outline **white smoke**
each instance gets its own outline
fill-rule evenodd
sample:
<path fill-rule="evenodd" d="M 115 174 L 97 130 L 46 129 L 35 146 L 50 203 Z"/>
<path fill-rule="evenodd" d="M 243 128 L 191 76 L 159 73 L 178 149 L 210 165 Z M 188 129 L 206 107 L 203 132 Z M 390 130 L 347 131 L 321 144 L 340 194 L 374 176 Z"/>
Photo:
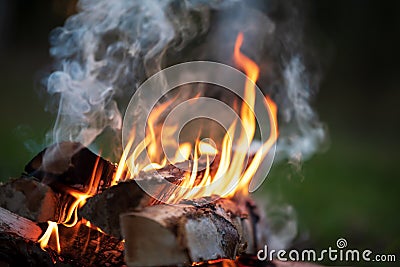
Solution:
<path fill-rule="evenodd" d="M 281 104 L 284 108 L 282 109 L 280 118 L 284 126 L 281 130 L 281 134 L 278 142 L 277 151 L 277 158 L 288 158 L 295 164 L 307 159 L 316 152 L 325 138 L 325 130 L 322 124 L 318 121 L 318 117 L 310 104 L 313 91 L 311 90 L 307 72 L 299 57 L 294 57 L 285 68 L 283 73 L 284 81 L 284 90 L 285 96 Z"/>
<path fill-rule="evenodd" d="M 278 97 L 280 133 L 277 156 L 281 159 L 287 158 L 296 162 L 307 158 L 315 152 L 324 138 L 324 131 L 310 105 L 312 93 L 307 76 L 307 71 L 298 56 L 291 56 L 288 65 L 281 61 L 279 54 L 301 48 L 295 43 L 301 41 L 293 23 L 296 16 L 289 23 L 271 20 L 265 14 L 249 8 L 245 1 L 241 2 L 230 0 L 216 1 L 189 0 L 185 1 L 167 0 L 149 0 L 145 1 L 123 0 L 81 0 L 78 4 L 79 12 L 67 19 L 64 26 L 56 29 L 50 34 L 51 54 L 56 60 L 56 70 L 47 78 L 47 92 L 56 100 L 57 118 L 53 129 L 49 134 L 49 144 L 67 140 L 80 142 L 86 146 L 92 144 L 105 129 L 111 129 L 118 141 L 122 122 L 121 115 L 134 91 L 146 78 L 165 67 L 165 52 L 172 47 L 178 56 L 181 49 L 185 49 L 190 42 L 210 32 L 214 34 L 206 48 L 198 53 L 197 59 L 203 59 L 215 51 L 220 55 L 226 52 L 229 39 L 234 40 L 238 30 L 250 32 L 248 42 L 254 45 L 246 50 L 254 58 L 262 64 L 265 50 L 276 54 L 270 64 L 276 76 L 263 73 L 275 87 Z M 211 11 L 220 10 L 222 15 L 214 25 L 210 25 Z M 120 142 L 109 145 L 115 148 L 120 148 Z M 286 42 L 281 49 L 282 38 Z M 264 89 L 265 93 L 270 93 L 268 88 Z M 299 56 L 303 51 L 295 51 Z M 280 23 L 286 27 L 279 27 Z"/>
<path fill-rule="evenodd" d="M 58 142 L 67 140 L 80 142 L 85 145 L 91 144 L 106 128 L 111 128 L 117 137 L 121 128 L 121 112 L 132 94 L 138 86 L 145 78 L 161 69 L 164 51 L 171 46 L 183 47 L 191 40 L 208 29 L 209 12 L 210 8 L 220 8 L 232 1 L 176 1 L 168 0 L 164 1 L 150 0 L 143 1 L 119 0 L 114 1 L 102 0 L 82 0 L 78 3 L 79 13 L 67 19 L 64 26 L 56 29 L 52 32 L 50 37 L 51 47 L 50 53 L 55 58 L 57 70 L 50 75 L 47 80 L 47 92 L 59 101 L 56 105 L 58 109 L 56 122 L 49 136 L 51 142 Z"/>

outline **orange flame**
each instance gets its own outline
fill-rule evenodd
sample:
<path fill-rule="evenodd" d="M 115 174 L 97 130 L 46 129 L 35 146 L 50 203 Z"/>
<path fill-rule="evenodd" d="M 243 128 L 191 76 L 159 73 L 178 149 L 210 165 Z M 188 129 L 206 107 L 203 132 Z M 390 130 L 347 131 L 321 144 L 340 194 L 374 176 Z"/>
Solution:
<path fill-rule="evenodd" d="M 58 253 L 62 252 L 61 251 L 61 250 L 58 233 L 58 226 L 56 222 L 48 221 L 48 227 L 44 234 L 43 235 L 38 241 L 40 243 L 40 247 L 44 250 L 45 250 L 52 235 L 54 235 L 56 240 L 56 248 Z"/>
<path fill-rule="evenodd" d="M 98 167 L 100 158 L 100 156 L 98 156 L 95 163 L 89 183 L 86 187 L 84 191 L 80 191 L 70 188 L 67 193 L 75 199 L 71 203 L 67 203 L 67 205 L 62 208 L 61 215 L 57 222 L 48 221 L 48 228 L 42 236 L 38 241 L 42 249 L 45 249 L 48 245 L 50 239 L 53 235 L 56 241 L 57 247 L 57 252 L 60 254 L 61 250 L 58 232 L 58 224 L 61 224 L 67 227 L 74 227 L 78 222 L 78 214 L 77 216 L 78 209 L 84 205 L 86 201 L 86 199 L 96 194 L 100 181 L 101 176 L 101 172 Z M 90 222 L 86 221 L 86 225 L 89 227 L 91 226 Z M 98 227 L 97 230 L 101 231 Z"/>
<path fill-rule="evenodd" d="M 256 89 L 255 84 L 259 76 L 259 66 L 240 51 L 243 41 L 243 34 L 239 32 L 234 48 L 233 58 L 236 65 L 245 72 L 248 78 L 244 86 L 244 99 L 240 109 L 240 117 L 242 124 L 242 131 L 236 131 L 236 121 L 228 129 L 218 149 L 211 144 L 197 140 L 193 144 L 184 143 L 179 146 L 173 159 L 169 159 L 169 163 L 175 163 L 190 160 L 191 170 L 185 173 L 183 180 L 177 189 L 170 196 L 167 202 L 175 203 L 184 198 L 190 199 L 213 195 L 218 195 L 222 197 L 232 197 L 238 193 L 246 195 L 252 178 L 265 157 L 278 138 L 277 113 L 277 108 L 274 102 L 267 96 L 264 100 L 264 105 L 270 120 L 270 135 L 266 142 L 262 144 L 249 164 L 247 162 L 248 156 L 248 149 L 254 138 L 256 127 L 256 120 L 254 112 L 254 107 L 256 99 Z M 167 163 L 167 159 L 163 155 L 159 131 L 158 119 L 176 99 L 172 99 L 154 108 L 148 119 L 149 130 L 144 140 L 139 143 L 130 156 L 126 155 L 131 148 L 134 136 L 130 140 L 123 153 L 115 178 L 115 183 L 123 179 L 122 175 L 128 165 L 133 166 L 130 170 L 134 178 L 140 171 L 147 171 L 164 167 Z M 136 161 L 140 154 L 147 149 L 151 163 L 143 167 Z M 210 168 L 210 156 L 214 157 L 218 154 L 217 168 Z M 178 127 L 171 127 L 162 130 L 172 137 Z M 206 167 L 201 172 L 199 180 L 200 161 L 205 155 Z M 234 136 L 238 137 L 238 141 L 233 144 Z M 172 140 L 167 138 L 168 143 Z"/>

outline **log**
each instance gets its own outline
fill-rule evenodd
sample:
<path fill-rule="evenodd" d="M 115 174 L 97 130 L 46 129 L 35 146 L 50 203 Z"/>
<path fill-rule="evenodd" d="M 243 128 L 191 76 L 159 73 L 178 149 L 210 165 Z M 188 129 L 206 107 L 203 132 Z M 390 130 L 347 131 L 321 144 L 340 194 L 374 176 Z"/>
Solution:
<path fill-rule="evenodd" d="M 53 258 L 52 255 L 56 257 L 55 253 L 52 254 L 43 250 L 36 243 L 32 241 L 27 240 L 15 234 L 8 232 L 0 234 L 0 266 L 61 266 L 53 262 Z"/>
<path fill-rule="evenodd" d="M 0 208 L 0 231 L 3 233 L 11 233 L 21 237 L 27 240 L 36 242 L 42 234 L 42 229 L 35 223 L 30 220 L 23 217 L 17 215 L 3 208 Z"/>
<path fill-rule="evenodd" d="M 93 176 L 98 176 L 99 180 L 96 184 L 96 191 L 99 192 L 111 185 L 114 174 L 116 170 L 116 165 L 95 154 L 80 143 L 70 142 L 61 142 L 48 147 L 35 156 L 25 167 L 25 172 L 30 176 L 38 178 L 41 182 L 50 186 L 55 192 L 64 193 L 71 188 L 83 191 L 87 189 L 91 182 Z"/>
<path fill-rule="evenodd" d="M 0 208 L 0 264 L 3 263 L 13 266 L 65 266 L 66 263 L 73 266 L 124 266 L 123 252 L 124 244 L 120 240 L 102 233 L 95 228 L 89 227 L 82 223 L 78 223 L 75 227 L 69 228 L 63 226 L 59 226 L 59 232 L 61 248 L 61 255 L 56 254 L 56 242 L 49 242 L 49 246 L 46 250 L 42 250 L 37 242 L 44 231 L 35 222 L 19 216 L 5 209 Z"/>
<path fill-rule="evenodd" d="M 120 219 L 122 234 L 125 240 L 125 250 L 127 266 L 159 266 L 189 264 L 218 259 L 234 259 L 246 251 L 249 243 L 257 243 L 253 238 L 251 226 L 246 205 L 239 204 L 227 199 L 218 199 L 214 198 L 205 198 L 193 201 L 187 201 L 174 205 L 158 205 L 146 207 L 138 211 L 121 214 Z"/>
<path fill-rule="evenodd" d="M 2 207 L 28 219 L 38 222 L 57 221 L 59 214 L 58 204 L 59 202 L 59 194 L 57 194 L 48 186 L 31 177 L 22 177 L 17 179 L 13 179 L 0 187 L 0 207 Z"/>
<path fill-rule="evenodd" d="M 139 209 L 144 207 L 164 203 L 159 199 L 167 199 L 172 193 L 171 183 L 178 185 L 185 177 L 185 171 L 191 163 L 190 160 L 173 165 L 169 164 L 161 169 L 153 171 L 140 172 L 135 179 L 128 179 L 92 197 L 87 199 L 86 204 L 80 209 L 79 214 L 99 227 L 108 234 L 121 238 L 119 215 L 128 211 L 135 209 Z M 197 183 L 202 178 L 206 168 L 201 168 L 206 162 L 200 161 L 199 165 L 201 170 L 197 174 Z M 216 165 L 212 164 L 210 170 L 211 175 L 216 172 Z M 219 161 L 217 155 L 215 162 Z"/>
<path fill-rule="evenodd" d="M 42 233 L 42 229 L 35 223 L 25 218 L 19 216 L 3 208 L 0 208 L 0 266 L 55 266 L 52 258 L 55 254 L 54 251 L 47 252 L 42 250 L 36 241 L 38 240 Z"/>
<path fill-rule="evenodd" d="M 171 165 L 169 165 L 164 168 L 156 172 L 143 172 L 139 174 L 140 178 L 122 182 L 88 199 L 83 207 L 79 211 L 79 215 L 90 221 L 107 233 L 118 238 L 121 238 L 119 215 L 128 211 L 152 205 L 158 204 L 158 201 L 145 192 L 137 183 L 152 191 L 153 195 L 169 195 L 170 183 L 179 183 L 183 178 L 184 172 Z"/>

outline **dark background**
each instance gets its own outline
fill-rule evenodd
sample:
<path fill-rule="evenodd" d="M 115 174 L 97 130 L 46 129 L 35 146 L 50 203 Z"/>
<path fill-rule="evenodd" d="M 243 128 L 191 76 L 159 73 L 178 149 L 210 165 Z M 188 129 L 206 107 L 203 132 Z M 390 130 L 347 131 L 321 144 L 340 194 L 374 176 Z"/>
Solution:
<path fill-rule="evenodd" d="M 399 165 L 399 129 L 400 69 L 399 65 L 400 33 L 400 1 L 305 1 L 308 8 L 307 38 L 319 49 L 324 68 L 320 91 L 314 100 L 314 106 L 329 130 L 329 143 L 325 150 L 303 164 L 300 170 L 286 163 L 274 165 L 267 181 L 258 195 L 268 194 L 275 203 L 290 203 L 295 209 L 300 230 L 293 247 L 304 247 L 322 249 L 335 245 L 336 240 L 341 237 L 346 238 L 350 248 L 370 249 L 377 253 L 394 253 L 400 261 L 400 216 L 398 211 L 400 178 Z M 27 161 L 43 147 L 45 133 L 52 125 L 54 116 L 45 112 L 46 100 L 38 85 L 43 74 L 50 66 L 48 35 L 51 29 L 62 24 L 67 17 L 75 12 L 74 1 L 60 0 L 11 0 L 0 2 L 0 86 L 1 90 L 0 107 L 1 111 L 0 152 L 0 181 L 19 175 Z"/>

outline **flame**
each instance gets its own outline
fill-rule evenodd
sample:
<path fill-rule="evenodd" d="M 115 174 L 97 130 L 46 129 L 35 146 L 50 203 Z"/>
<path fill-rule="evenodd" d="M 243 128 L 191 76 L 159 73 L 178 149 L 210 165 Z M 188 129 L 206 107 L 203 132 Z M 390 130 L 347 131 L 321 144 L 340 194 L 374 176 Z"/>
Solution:
<path fill-rule="evenodd" d="M 214 155 L 218 154 L 218 151 L 213 145 L 202 140 L 203 141 L 200 141 L 198 145 L 199 149 L 199 152 L 203 155 Z"/>
<path fill-rule="evenodd" d="M 86 202 L 86 199 L 96 194 L 100 182 L 101 174 L 102 174 L 99 168 L 99 164 L 100 156 L 98 156 L 95 163 L 89 183 L 86 187 L 84 191 L 80 191 L 72 188 L 68 189 L 67 193 L 74 198 L 73 199 L 72 203 L 67 203 L 63 208 L 62 206 L 61 215 L 57 222 L 48 221 L 48 228 L 39 240 L 40 246 L 43 250 L 47 247 L 50 239 L 53 235 L 56 240 L 57 248 L 57 252 L 60 253 L 61 251 L 59 238 L 58 231 L 58 225 L 60 224 L 66 227 L 74 227 L 78 222 L 78 217 L 77 213 L 79 208 L 83 206 Z M 89 221 L 86 221 L 85 224 L 89 227 L 93 227 Z M 96 229 L 102 232 L 100 228 L 97 227 Z"/>
<path fill-rule="evenodd" d="M 38 241 L 40 245 L 40 246 L 44 251 L 47 246 L 51 236 L 54 235 L 56 240 L 56 248 L 58 253 L 62 252 L 61 251 L 58 232 L 58 226 L 56 222 L 48 221 L 48 227 L 44 234 L 43 235 Z"/>
<path fill-rule="evenodd" d="M 174 160 L 175 158 L 174 163 L 178 162 L 182 162 L 188 160 L 189 160 L 190 156 L 191 156 L 192 146 L 190 143 L 186 142 L 179 145 L 179 148 L 175 155 Z"/>
<path fill-rule="evenodd" d="M 252 178 L 265 157 L 278 138 L 277 107 L 267 95 L 264 100 L 264 105 L 270 120 L 270 134 L 266 142 L 258 149 L 250 163 L 248 163 L 248 149 L 254 138 L 256 130 L 256 120 L 254 112 L 256 97 L 256 88 L 255 84 L 259 76 L 260 70 L 256 63 L 241 52 L 241 47 L 243 43 L 243 34 L 239 32 L 234 48 L 233 59 L 238 68 L 244 71 L 248 78 L 244 85 L 243 102 L 240 109 L 241 131 L 236 130 L 238 122 L 234 121 L 225 134 L 218 150 L 216 145 L 198 139 L 191 143 L 187 142 L 179 145 L 174 158 L 167 160 L 162 149 L 159 126 L 159 119 L 177 98 L 171 99 L 155 107 L 148 118 L 148 132 L 145 138 L 135 148 L 128 157 L 134 138 L 133 134 L 124 150 L 115 178 L 115 183 L 125 178 L 121 177 L 129 164 L 131 168 L 131 176 L 136 177 L 139 172 L 163 168 L 168 163 L 173 163 L 189 161 L 191 169 L 185 173 L 184 178 L 177 189 L 169 196 L 167 203 L 175 203 L 184 198 L 190 199 L 213 195 L 218 195 L 222 197 L 232 197 L 236 194 L 246 195 Z M 147 150 L 151 163 L 144 166 L 137 161 L 139 155 Z M 162 129 L 167 134 L 164 136 L 172 136 L 179 127 L 169 126 Z M 162 145 L 174 145 L 171 138 L 164 138 Z M 206 167 L 201 170 L 200 165 L 206 163 Z M 213 160 L 218 155 L 217 163 Z"/>

